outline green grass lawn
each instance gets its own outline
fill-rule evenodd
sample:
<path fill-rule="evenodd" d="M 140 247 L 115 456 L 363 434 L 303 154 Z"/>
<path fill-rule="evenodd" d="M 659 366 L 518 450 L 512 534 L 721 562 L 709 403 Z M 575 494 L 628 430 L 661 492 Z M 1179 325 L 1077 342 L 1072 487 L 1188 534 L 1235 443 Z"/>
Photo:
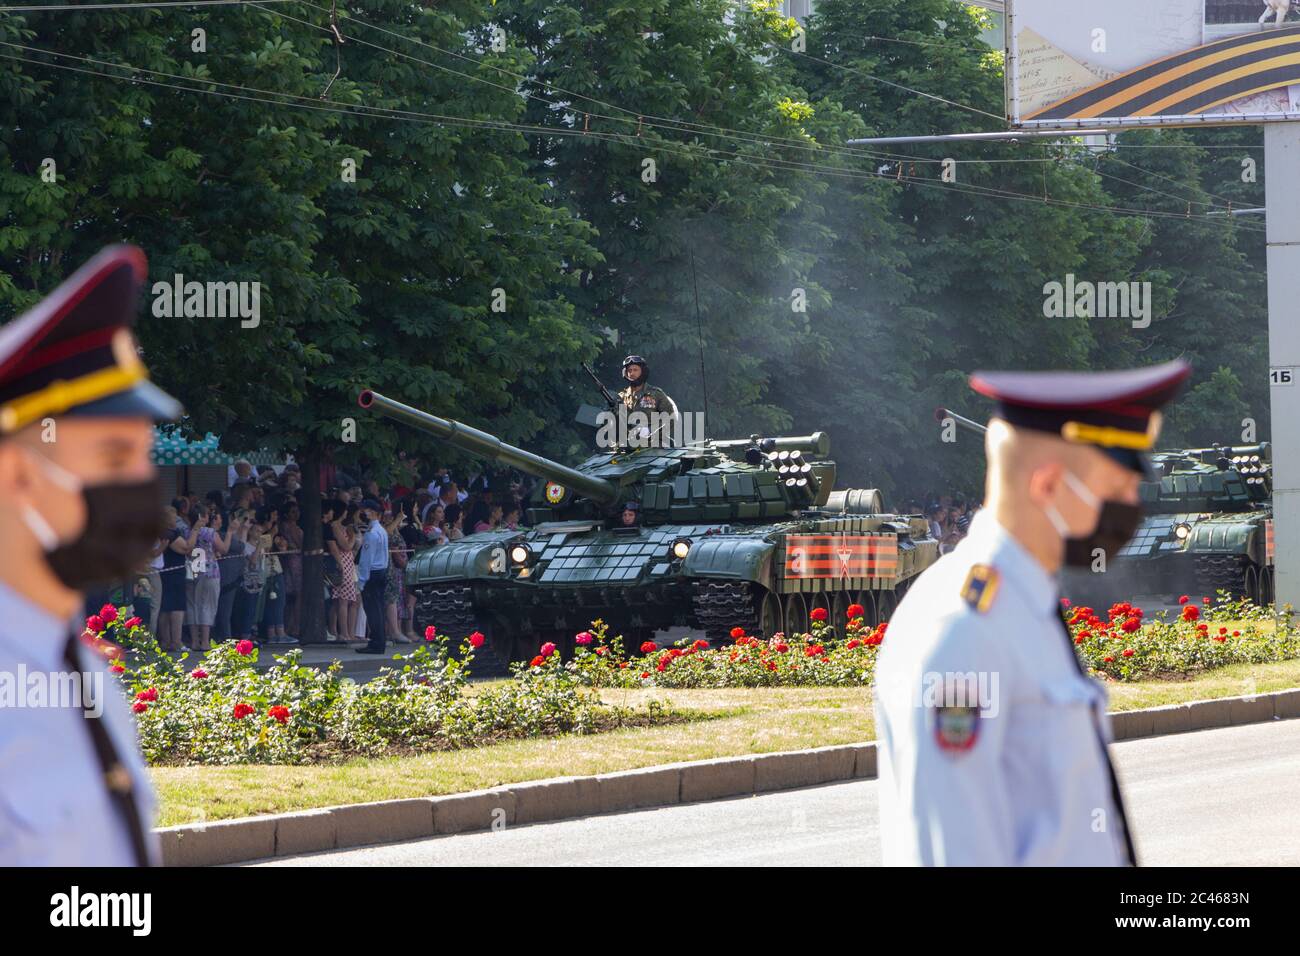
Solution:
<path fill-rule="evenodd" d="M 513 741 L 475 749 L 403 757 L 356 759 L 338 765 L 151 768 L 161 802 L 159 824 L 163 826 L 351 803 L 461 792 L 504 784 L 559 776 L 592 774 L 683 761 L 859 742 L 875 739 L 868 689 L 820 688 L 769 688 L 714 690 L 605 690 L 601 696 L 609 703 L 634 704 L 656 699 L 709 718 L 654 728 L 621 730 L 595 735 Z M 1300 659 L 1276 663 L 1227 667 L 1189 680 L 1110 685 L 1111 710 L 1123 710 L 1300 687 Z"/>

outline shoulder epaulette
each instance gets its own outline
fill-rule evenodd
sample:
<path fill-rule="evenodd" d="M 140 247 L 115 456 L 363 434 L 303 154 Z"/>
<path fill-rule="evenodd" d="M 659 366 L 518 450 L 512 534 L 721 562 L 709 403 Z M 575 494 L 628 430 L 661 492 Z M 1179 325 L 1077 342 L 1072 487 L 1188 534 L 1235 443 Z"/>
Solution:
<path fill-rule="evenodd" d="M 971 567 L 962 587 L 961 596 L 977 613 L 986 613 L 996 596 L 1000 582 L 999 572 L 992 565 L 976 564 Z"/>

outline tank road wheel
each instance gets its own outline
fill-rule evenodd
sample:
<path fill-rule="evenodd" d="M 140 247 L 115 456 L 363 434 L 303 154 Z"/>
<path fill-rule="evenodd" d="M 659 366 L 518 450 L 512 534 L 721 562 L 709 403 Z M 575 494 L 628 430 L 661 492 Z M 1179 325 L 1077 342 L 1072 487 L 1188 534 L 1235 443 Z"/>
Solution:
<path fill-rule="evenodd" d="M 1272 568 L 1268 567 L 1260 568 L 1259 577 L 1260 604 L 1266 606 L 1271 605 L 1275 603 L 1274 583 L 1274 573 Z"/>
<path fill-rule="evenodd" d="M 854 603 L 860 604 L 864 610 L 863 621 L 864 627 L 872 629 L 879 623 L 875 593 L 868 590 L 862 590 L 857 592 Z"/>
<path fill-rule="evenodd" d="M 1246 576 L 1241 558 L 1235 555 L 1214 555 L 1197 555 L 1195 569 L 1195 579 L 1199 595 L 1216 597 L 1219 590 L 1227 591 L 1233 600 L 1243 596 L 1246 583 Z"/>
<path fill-rule="evenodd" d="M 832 597 L 831 617 L 834 624 L 836 636 L 841 640 L 846 639 L 847 627 L 847 610 L 850 604 L 848 591 L 835 591 Z"/>
<path fill-rule="evenodd" d="M 784 614 L 779 596 L 773 592 L 764 589 L 758 624 L 759 635 L 765 639 L 770 639 L 777 633 L 784 633 Z"/>
<path fill-rule="evenodd" d="M 1253 603 L 1257 605 L 1261 603 L 1260 596 L 1260 577 L 1256 567 L 1253 563 L 1246 565 L 1244 572 L 1244 592 L 1246 597 Z"/>
<path fill-rule="evenodd" d="M 756 594 L 764 589 L 748 582 L 716 581 L 701 580 L 695 582 L 692 600 L 695 622 L 713 646 L 723 646 L 732 640 L 730 635 L 733 628 L 738 627 L 744 628 L 747 634 L 752 634 L 758 625 Z"/>
<path fill-rule="evenodd" d="M 487 638 L 482 646 L 476 650 L 472 672 L 474 676 L 504 676 L 508 674 L 507 659 L 511 650 L 501 628 L 489 625 L 474 609 L 471 588 L 416 588 L 415 623 L 417 634 L 422 635 L 427 626 L 433 625 L 439 634 L 447 637 L 453 656 L 458 654 L 460 645 L 473 631 L 481 631 Z"/>
<path fill-rule="evenodd" d="M 804 634 L 810 632 L 809 610 L 807 601 L 802 593 L 793 592 L 785 596 L 785 622 L 788 635 Z"/>
<path fill-rule="evenodd" d="M 891 590 L 878 592 L 878 608 L 879 618 L 881 622 L 888 622 L 892 616 L 897 605 L 896 594 Z"/>

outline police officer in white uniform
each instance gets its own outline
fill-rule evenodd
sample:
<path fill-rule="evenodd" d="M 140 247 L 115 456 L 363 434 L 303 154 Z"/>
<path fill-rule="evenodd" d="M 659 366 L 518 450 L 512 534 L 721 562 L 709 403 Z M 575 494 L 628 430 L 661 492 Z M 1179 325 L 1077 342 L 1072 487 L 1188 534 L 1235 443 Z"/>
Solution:
<path fill-rule="evenodd" d="M 1140 519 L 1137 484 L 1148 471 L 1145 456 L 1158 434 L 1161 406 L 1177 395 L 1190 369 L 1180 360 L 1141 370 L 1113 372 L 975 373 L 971 387 L 999 403 L 985 437 L 988 462 L 985 505 L 972 521 L 967 538 L 915 581 L 895 614 L 879 659 L 875 700 L 883 857 L 887 865 L 1136 865 L 1136 856 L 1110 754 L 1105 692 L 1083 669 L 1062 616 L 1056 574 L 1063 564 L 1102 566 L 1131 535 Z"/>
<path fill-rule="evenodd" d="M 162 497 L 151 455 L 154 422 L 179 417 L 178 403 L 149 382 L 130 330 L 147 270 L 144 255 L 132 246 L 106 248 L 27 313 L 0 329 L 0 628 L 0 865 L 126 866 L 158 863 L 157 845 L 150 828 L 154 803 L 123 691 L 96 647 L 85 640 L 84 591 L 124 581 L 146 563 L 160 530 Z"/>

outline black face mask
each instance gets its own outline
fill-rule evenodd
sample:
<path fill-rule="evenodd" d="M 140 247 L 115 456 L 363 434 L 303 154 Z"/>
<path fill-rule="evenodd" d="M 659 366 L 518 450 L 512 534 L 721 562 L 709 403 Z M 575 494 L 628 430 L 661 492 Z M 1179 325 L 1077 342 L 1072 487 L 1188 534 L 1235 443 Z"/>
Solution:
<path fill-rule="evenodd" d="M 1143 512 L 1140 506 L 1111 500 L 1103 500 L 1095 529 L 1087 537 L 1072 537 L 1065 540 L 1064 564 L 1078 568 L 1089 566 L 1094 559 L 1094 551 L 1101 548 L 1108 566 L 1115 555 L 1133 536 L 1141 520 Z"/>
<path fill-rule="evenodd" d="M 60 546 L 45 555 L 47 563 L 64 585 L 72 590 L 83 591 L 91 587 L 119 582 L 136 573 L 148 559 L 155 543 L 162 532 L 161 479 L 155 478 L 145 482 L 87 486 L 82 489 L 87 514 L 85 530 L 76 540 Z"/>

